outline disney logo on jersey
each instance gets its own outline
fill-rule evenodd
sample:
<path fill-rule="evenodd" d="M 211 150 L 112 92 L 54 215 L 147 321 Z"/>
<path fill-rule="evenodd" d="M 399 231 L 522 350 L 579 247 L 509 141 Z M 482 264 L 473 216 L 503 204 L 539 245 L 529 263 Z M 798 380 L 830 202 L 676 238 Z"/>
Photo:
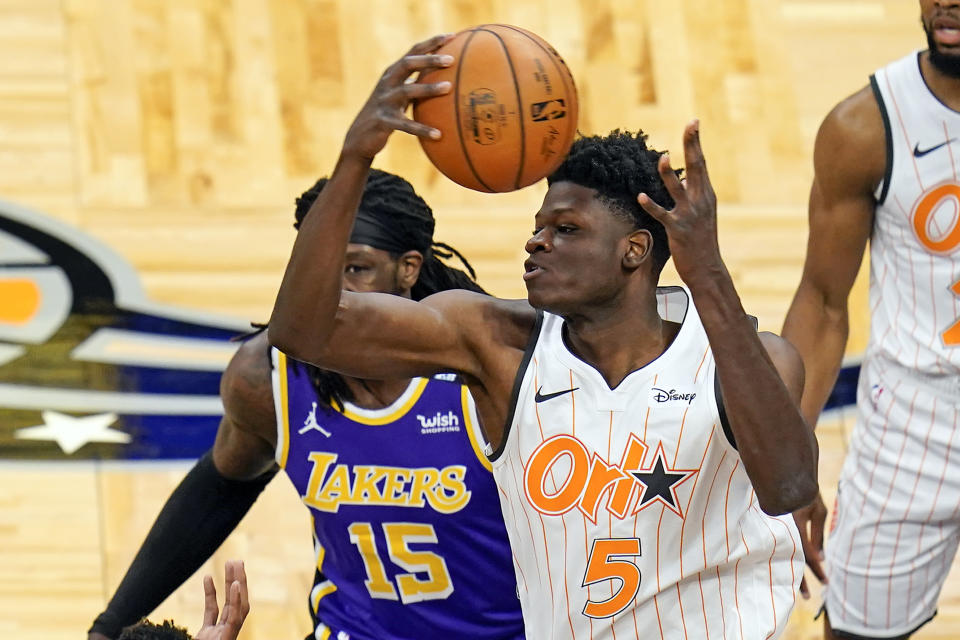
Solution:
<path fill-rule="evenodd" d="M 311 452 L 308 457 L 313 466 L 311 470 L 306 493 L 302 498 L 304 504 L 319 510 L 336 513 L 342 505 L 392 506 L 421 508 L 428 505 L 439 513 L 448 514 L 462 510 L 469 502 L 471 495 L 465 484 L 466 467 L 462 465 L 450 465 L 443 468 L 429 467 L 412 468 L 375 465 L 361 465 L 335 464 L 339 454 L 322 452 Z"/>
<path fill-rule="evenodd" d="M 421 435 L 450 432 L 460 432 L 460 425 L 459 417 L 453 411 L 449 411 L 445 414 L 438 412 L 429 418 L 418 413 L 416 417 L 421 427 Z"/>
<path fill-rule="evenodd" d="M 531 453 L 524 466 L 524 488 L 527 500 L 535 509 L 547 515 L 561 515 L 577 507 L 591 522 L 596 523 L 599 509 L 604 506 L 608 512 L 620 519 L 635 515 L 655 502 L 659 502 L 676 515 L 683 518 L 682 500 L 677 490 L 700 469 L 677 469 L 667 463 L 662 443 L 658 444 L 650 464 L 643 465 L 649 446 L 635 434 L 631 434 L 618 464 L 611 464 L 595 452 L 590 452 L 582 442 L 571 435 L 561 434 L 545 440 Z"/>
<path fill-rule="evenodd" d="M 654 387 L 651 390 L 651 399 L 657 403 L 678 402 L 684 402 L 688 405 L 692 404 L 692 401 L 696 398 L 697 394 L 693 392 L 681 392 L 675 389 L 671 389 L 667 390 Z"/>

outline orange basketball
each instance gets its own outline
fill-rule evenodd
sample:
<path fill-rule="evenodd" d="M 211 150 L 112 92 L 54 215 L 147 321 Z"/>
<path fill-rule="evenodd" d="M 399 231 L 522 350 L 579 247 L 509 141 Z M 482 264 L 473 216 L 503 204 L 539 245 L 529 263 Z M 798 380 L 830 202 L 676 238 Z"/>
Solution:
<path fill-rule="evenodd" d="M 465 187 L 484 192 L 507 192 L 525 187 L 548 175 L 560 164 L 570 148 L 577 128 L 578 102 L 574 80 L 562 58 L 546 41 L 531 32 L 510 25 L 489 24 L 474 27 L 461 32 L 436 52 L 454 56 L 454 63 L 449 67 L 424 73 L 417 80 L 422 83 L 449 81 L 452 86 L 448 94 L 419 101 L 414 105 L 413 114 L 415 120 L 439 129 L 443 135 L 440 140 L 419 139 L 430 161 L 447 177 Z"/>

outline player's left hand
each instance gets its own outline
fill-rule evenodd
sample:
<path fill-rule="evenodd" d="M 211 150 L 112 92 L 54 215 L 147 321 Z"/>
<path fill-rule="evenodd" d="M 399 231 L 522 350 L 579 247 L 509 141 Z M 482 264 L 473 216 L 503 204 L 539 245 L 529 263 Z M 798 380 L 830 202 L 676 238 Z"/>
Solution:
<path fill-rule="evenodd" d="M 682 182 L 672 167 L 668 153 L 659 158 L 658 171 L 676 206 L 670 211 L 657 204 L 645 193 L 638 194 L 638 204 L 665 227 L 674 264 L 681 279 L 689 285 L 701 275 L 708 275 L 724 268 L 720 254 L 717 236 L 717 199 L 709 178 L 699 136 L 699 120 L 694 120 L 686 126 L 683 138 L 686 169 L 686 178 Z"/>
<path fill-rule="evenodd" d="M 250 610 L 245 571 L 242 561 L 232 560 L 225 564 L 225 590 L 226 596 L 222 613 L 219 612 L 216 591 L 212 576 L 206 575 L 203 581 L 205 600 L 203 626 L 195 636 L 196 640 L 236 640 L 244 621 Z"/>
<path fill-rule="evenodd" d="M 808 505 L 793 512 L 793 517 L 798 528 L 807 565 L 816 578 L 824 585 L 828 582 L 823 566 L 823 549 L 824 529 L 827 513 L 827 509 L 819 492 L 816 499 Z M 810 593 L 805 576 L 801 582 L 800 590 L 802 595 L 806 600 L 810 597 Z"/>

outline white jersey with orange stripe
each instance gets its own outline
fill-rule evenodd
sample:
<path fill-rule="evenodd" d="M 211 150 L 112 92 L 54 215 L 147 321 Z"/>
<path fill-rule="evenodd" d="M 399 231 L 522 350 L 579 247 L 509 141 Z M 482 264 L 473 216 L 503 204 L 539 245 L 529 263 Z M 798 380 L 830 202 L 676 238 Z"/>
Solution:
<path fill-rule="evenodd" d="M 610 389 L 598 371 L 572 353 L 563 342 L 563 319 L 546 312 L 535 330 L 517 378 L 513 411 L 502 448 L 491 456 L 517 570 L 518 586 L 528 638 L 769 638 L 781 633 L 793 606 L 803 569 L 803 555 L 792 517 L 770 517 L 761 510 L 736 448 L 723 424 L 715 390 L 715 366 L 707 338 L 688 291 L 677 286 L 657 290 L 660 316 L 682 324 L 678 334 L 664 354 Z"/>
<path fill-rule="evenodd" d="M 883 115 L 887 144 L 887 172 L 876 193 L 877 203 L 871 246 L 871 277 L 870 281 L 871 333 L 868 355 L 929 376 L 957 376 L 960 372 L 960 237 L 960 114 L 944 105 L 928 88 L 921 74 L 918 51 L 879 70 L 871 77 L 871 85 Z"/>

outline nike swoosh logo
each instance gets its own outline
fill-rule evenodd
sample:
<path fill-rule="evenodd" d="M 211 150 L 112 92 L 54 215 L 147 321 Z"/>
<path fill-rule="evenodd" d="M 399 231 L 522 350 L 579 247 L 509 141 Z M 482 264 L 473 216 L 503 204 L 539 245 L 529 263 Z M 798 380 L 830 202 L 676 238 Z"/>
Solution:
<path fill-rule="evenodd" d="M 579 389 L 579 387 L 568 389 L 563 390 L 556 392 L 545 394 L 541 394 L 542 387 L 536 391 L 535 398 L 534 398 L 536 403 L 540 403 L 554 398 L 574 391 Z"/>
<path fill-rule="evenodd" d="M 921 150 L 919 147 L 919 143 L 916 144 L 912 154 L 917 158 L 920 158 L 949 144 L 952 142 L 957 140 L 957 138 L 951 138 L 951 139 L 927 149 Z"/>

